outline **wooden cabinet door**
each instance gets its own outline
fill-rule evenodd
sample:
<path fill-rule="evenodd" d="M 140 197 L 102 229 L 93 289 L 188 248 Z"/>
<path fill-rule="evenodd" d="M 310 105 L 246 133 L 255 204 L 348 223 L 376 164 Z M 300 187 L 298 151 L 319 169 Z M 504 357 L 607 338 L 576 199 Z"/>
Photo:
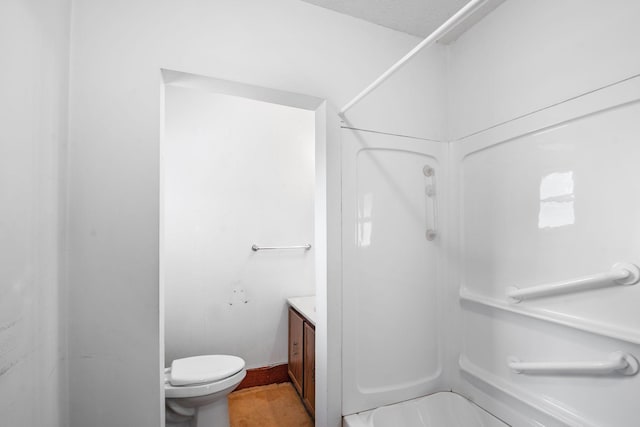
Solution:
<path fill-rule="evenodd" d="M 310 412 L 312 416 L 315 416 L 315 330 L 311 324 L 304 322 L 304 385 L 303 400 Z"/>
<path fill-rule="evenodd" d="M 289 343 L 288 356 L 288 372 L 294 386 L 302 396 L 303 376 L 303 331 L 304 319 L 296 311 L 289 307 L 289 335 L 288 339 Z"/>

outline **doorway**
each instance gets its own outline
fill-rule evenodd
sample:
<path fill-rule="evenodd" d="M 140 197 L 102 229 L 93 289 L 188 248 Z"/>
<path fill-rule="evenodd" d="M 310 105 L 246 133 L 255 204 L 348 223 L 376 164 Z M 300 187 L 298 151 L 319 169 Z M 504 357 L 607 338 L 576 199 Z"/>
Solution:
<path fill-rule="evenodd" d="M 315 294 L 317 299 L 319 341 L 316 350 L 317 405 L 325 409 L 318 411 L 317 419 L 326 418 L 329 380 L 327 301 L 327 139 L 328 132 L 326 102 L 319 98 L 163 69 L 162 101 L 160 225 L 160 353 L 164 368 L 177 358 L 206 354 L 234 354 L 244 358 L 249 369 L 286 363 L 287 350 L 286 297 Z M 313 250 L 259 253 L 250 250 L 253 245 L 311 245 Z M 331 338 L 339 345 L 339 332 Z"/>

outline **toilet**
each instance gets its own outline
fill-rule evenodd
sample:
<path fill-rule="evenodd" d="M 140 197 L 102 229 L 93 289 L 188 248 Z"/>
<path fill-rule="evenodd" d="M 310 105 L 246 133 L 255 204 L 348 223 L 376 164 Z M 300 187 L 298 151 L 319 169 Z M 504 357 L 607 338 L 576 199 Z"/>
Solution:
<path fill-rule="evenodd" d="M 173 360 L 170 368 L 165 368 L 165 392 L 166 426 L 213 427 L 229 427 L 228 396 L 240 383 L 246 375 L 245 362 L 241 357 L 227 355 L 204 355 Z"/>

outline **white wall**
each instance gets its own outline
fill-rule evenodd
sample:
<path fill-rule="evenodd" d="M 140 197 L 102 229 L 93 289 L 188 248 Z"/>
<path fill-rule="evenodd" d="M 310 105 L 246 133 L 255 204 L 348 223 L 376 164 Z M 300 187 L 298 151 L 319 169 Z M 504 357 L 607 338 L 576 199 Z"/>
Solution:
<path fill-rule="evenodd" d="M 289 245 L 314 244 L 314 112 L 255 100 L 168 85 L 165 92 L 164 171 L 165 365 L 177 358 L 205 354 L 232 354 L 242 357 L 250 368 L 287 363 L 287 297 L 315 294 L 313 252 L 302 250 L 267 252 L 253 252 L 250 245 Z"/>
<path fill-rule="evenodd" d="M 635 54 L 640 47 L 637 22 L 640 15 L 640 3 L 626 0 L 617 0 L 605 2 L 572 0 L 559 1 L 547 0 L 537 1 L 507 0 L 449 47 L 448 81 L 448 140 L 456 140 L 473 133 L 640 73 L 640 55 Z"/>
<path fill-rule="evenodd" d="M 70 116 L 70 339 L 70 389 L 72 401 L 72 427 L 121 425 L 158 426 L 162 422 L 160 333 L 158 272 L 160 87 L 160 68 L 179 70 L 315 96 L 329 100 L 327 112 L 347 101 L 417 43 L 418 39 L 294 0 L 257 0 L 123 1 L 76 1 L 72 18 Z M 434 83 L 421 78 L 432 52 L 426 52 L 387 84 L 387 94 L 395 96 L 393 106 L 371 100 L 358 107 L 377 111 L 368 117 L 370 127 L 404 134 L 409 125 L 424 129 L 430 101 L 419 94 L 428 93 Z M 328 344 L 334 361 L 339 358 L 339 326 L 331 322 Z M 327 211 L 335 215 L 337 171 L 331 172 Z M 329 264 L 329 295 L 340 294 L 337 266 Z M 339 378 L 333 377 L 331 388 L 317 399 L 340 399 Z M 339 137 L 329 128 L 327 155 L 334 158 Z M 317 413 L 317 425 L 339 425 L 334 406 L 330 422 L 322 411 Z M 329 235 L 334 235 L 340 221 L 330 218 Z M 339 316 L 338 305 L 329 305 L 331 319 Z M 332 373 L 339 372 L 339 365 L 331 368 Z"/>
<path fill-rule="evenodd" d="M 67 126 L 66 102 L 68 85 L 69 2 L 65 0 L 42 2 L 7 0 L 0 5 L 0 118 L 0 421 L 4 425 L 31 427 L 68 425 L 67 412 L 65 309 L 63 231 L 64 180 L 63 175 Z"/>

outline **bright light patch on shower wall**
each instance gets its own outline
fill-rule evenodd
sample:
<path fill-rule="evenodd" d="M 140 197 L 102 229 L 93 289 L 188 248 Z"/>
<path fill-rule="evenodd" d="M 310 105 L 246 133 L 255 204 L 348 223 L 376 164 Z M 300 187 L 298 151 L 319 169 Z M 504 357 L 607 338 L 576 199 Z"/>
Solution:
<path fill-rule="evenodd" d="M 575 224 L 574 201 L 574 188 L 573 171 L 568 172 L 560 172 L 548 174 L 542 178 L 540 186 L 540 207 L 538 221 L 538 228 L 551 228 Z"/>
<path fill-rule="evenodd" d="M 373 193 L 365 193 L 362 197 L 358 206 L 358 247 L 365 247 L 370 246 L 371 242 L 372 224 L 372 217 Z"/>

